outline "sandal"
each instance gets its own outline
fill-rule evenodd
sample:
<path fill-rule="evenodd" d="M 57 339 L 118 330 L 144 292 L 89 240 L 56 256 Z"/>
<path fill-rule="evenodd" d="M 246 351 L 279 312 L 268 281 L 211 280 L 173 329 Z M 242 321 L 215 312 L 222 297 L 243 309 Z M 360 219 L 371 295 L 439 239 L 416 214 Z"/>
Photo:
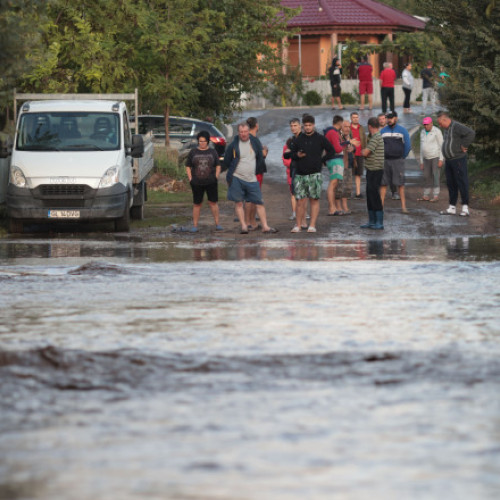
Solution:
<path fill-rule="evenodd" d="M 429 201 L 434 203 L 435 202 L 439 201 L 439 198 L 438 197 L 434 197 L 434 198 L 429 200 Z"/>
<path fill-rule="evenodd" d="M 275 228 L 271 227 L 267 230 L 263 230 L 262 233 L 267 234 L 274 234 L 278 232 L 279 231 Z"/>
<path fill-rule="evenodd" d="M 426 197 L 422 197 L 424 198 L 417 198 L 417 201 L 431 201 L 430 198 Z"/>

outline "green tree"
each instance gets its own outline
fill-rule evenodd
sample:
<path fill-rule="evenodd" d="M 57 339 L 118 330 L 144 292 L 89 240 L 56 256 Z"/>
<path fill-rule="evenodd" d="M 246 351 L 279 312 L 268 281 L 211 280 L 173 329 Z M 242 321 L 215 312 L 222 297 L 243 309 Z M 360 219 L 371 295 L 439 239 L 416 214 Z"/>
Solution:
<path fill-rule="evenodd" d="M 54 0 L 47 4 L 46 21 L 41 27 L 43 32 L 42 42 L 30 55 L 30 62 L 33 69 L 24 75 L 23 86 L 25 90 L 44 92 L 106 92 L 121 91 L 133 88 L 134 72 L 130 70 L 128 64 L 133 47 L 123 28 L 131 18 L 131 10 L 128 1 L 123 0 L 117 4 L 101 0 L 89 0 L 73 3 L 62 0 Z"/>
<path fill-rule="evenodd" d="M 280 0 L 227 0 L 220 2 L 209 0 L 123 0 L 111 4 L 105 0 L 83 0 L 74 4 L 63 0 L 53 0 L 46 4 L 46 20 L 39 23 L 42 34 L 40 43 L 28 55 L 32 69 L 19 76 L 19 86 L 26 91 L 57 92 L 123 92 L 139 87 L 143 106 L 149 110 L 163 113 L 167 117 L 173 112 L 205 118 L 227 116 L 237 106 L 242 94 L 259 88 L 266 81 L 279 77 L 282 61 L 277 50 L 280 42 L 287 33 L 286 22 L 293 10 L 281 8 Z"/>
<path fill-rule="evenodd" d="M 444 103 L 448 108 L 454 118 L 471 126 L 476 132 L 476 152 L 486 157 L 496 158 L 500 150 L 500 65 L 500 7 L 495 0 L 478 0 L 474 2 L 445 0 L 420 0 L 431 17 L 428 27 L 429 32 L 436 34 L 442 41 L 447 53 L 447 72 L 450 76 L 445 87 Z"/>
<path fill-rule="evenodd" d="M 278 88 L 283 88 L 284 80 L 289 80 L 289 84 L 293 85 L 295 75 L 291 74 L 288 79 L 283 73 L 283 63 L 280 50 L 283 39 L 291 34 L 286 25 L 288 19 L 297 14 L 298 9 L 283 8 L 279 0 L 227 0 L 223 2 L 212 0 L 208 2 L 218 13 L 222 27 L 214 30 L 206 57 L 218 62 L 206 75 L 206 79 L 201 83 L 203 89 L 200 93 L 199 108 L 208 115 L 210 111 L 216 116 L 227 116 L 237 107 L 243 94 L 261 90 L 270 84 Z"/>
<path fill-rule="evenodd" d="M 4 117 L 12 98 L 12 89 L 15 85 L 18 76 L 29 69 L 29 63 L 27 56 L 30 50 L 40 42 L 40 32 L 39 27 L 43 14 L 42 2 L 38 1 L 18 0 L 0 0 L 0 66 L 2 70 L 0 74 L 0 114 Z"/>
<path fill-rule="evenodd" d="M 207 49 L 210 45 L 211 35 L 217 26 L 217 12 L 201 6 L 199 0 L 173 0 L 166 3 L 162 0 L 145 0 L 137 2 L 137 20 L 136 37 L 137 58 L 135 62 L 142 88 L 151 101 L 154 108 L 161 109 L 165 117 L 166 129 L 166 144 L 169 144 L 168 129 L 168 119 L 172 110 L 181 111 L 195 105 L 199 98 L 198 84 L 203 81 L 216 62 L 207 57 Z"/>

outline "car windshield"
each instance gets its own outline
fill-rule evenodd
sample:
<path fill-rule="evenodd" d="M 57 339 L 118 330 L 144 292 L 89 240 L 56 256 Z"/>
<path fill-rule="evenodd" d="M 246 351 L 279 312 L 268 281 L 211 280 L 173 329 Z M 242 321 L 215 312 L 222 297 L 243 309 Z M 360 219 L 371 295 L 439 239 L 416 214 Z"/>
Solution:
<path fill-rule="evenodd" d="M 88 113 L 74 112 L 53 112 L 51 113 L 26 113 L 21 116 L 17 138 L 16 149 L 26 151 L 101 151 L 116 150 L 120 148 L 119 114 L 92 112 Z"/>

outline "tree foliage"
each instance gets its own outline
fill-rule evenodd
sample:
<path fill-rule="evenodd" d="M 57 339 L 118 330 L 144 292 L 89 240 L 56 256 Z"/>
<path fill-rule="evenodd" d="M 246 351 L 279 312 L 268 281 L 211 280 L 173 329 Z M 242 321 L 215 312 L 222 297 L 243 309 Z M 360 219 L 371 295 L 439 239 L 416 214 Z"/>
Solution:
<path fill-rule="evenodd" d="M 65 0 L 53 0 L 42 3 L 46 6 L 45 16 L 32 17 L 28 8 L 23 14 L 39 27 L 40 36 L 36 43 L 24 50 L 29 65 L 19 69 L 10 64 L 11 75 L 17 75 L 17 86 L 25 91 L 52 92 L 129 92 L 135 87 L 139 87 L 143 108 L 152 112 L 187 114 L 203 118 L 227 116 L 237 106 L 242 94 L 260 88 L 264 81 L 276 78 L 282 63 L 278 49 L 280 42 L 288 32 L 286 23 L 294 11 L 282 8 L 279 0 L 226 0 L 222 2 L 213 0 L 119 0 L 113 3 L 102 0 L 82 0 L 76 3 Z M 13 52 L 19 56 L 24 52 L 19 46 Z M 0 23 L 5 19 L 0 10 Z"/>
<path fill-rule="evenodd" d="M 15 85 L 19 75 L 23 74 L 29 67 L 27 55 L 32 48 L 40 43 L 40 34 L 39 25 L 42 20 L 43 10 L 41 6 L 42 2 L 30 0 L 0 0 L 0 66 L 2 70 L 0 74 L 0 110 L 4 110 L 6 106 L 11 101 L 12 89 Z"/>
<path fill-rule="evenodd" d="M 428 26 L 429 31 L 439 36 L 445 46 L 448 60 L 446 65 L 450 78 L 446 85 L 444 103 L 454 118 L 471 126 L 476 132 L 476 150 L 488 158 L 499 154 L 500 148 L 500 66 L 500 5 L 494 0 L 478 0 L 474 2 L 445 0 L 421 0 L 424 7 L 432 16 Z"/>

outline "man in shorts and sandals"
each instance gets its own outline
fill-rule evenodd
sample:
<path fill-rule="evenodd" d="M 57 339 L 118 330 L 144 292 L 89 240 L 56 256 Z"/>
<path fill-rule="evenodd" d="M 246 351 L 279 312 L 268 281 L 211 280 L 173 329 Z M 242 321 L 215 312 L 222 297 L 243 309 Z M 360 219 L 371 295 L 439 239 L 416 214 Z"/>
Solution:
<path fill-rule="evenodd" d="M 406 214 L 409 213 L 406 206 L 405 191 L 405 160 L 411 149 L 411 143 L 409 134 L 407 130 L 397 123 L 398 117 L 397 112 L 393 111 L 386 114 L 387 124 L 380 132 L 384 142 L 384 153 L 385 157 L 384 170 L 380 191 L 382 205 L 384 202 L 387 186 L 392 184 L 398 189 L 401 202 L 402 213 Z"/>
<path fill-rule="evenodd" d="M 343 178 L 342 180 L 338 182 L 335 192 L 335 196 L 336 210 L 334 215 L 350 215 L 351 213 L 348 207 L 348 200 L 351 196 L 352 192 L 352 173 L 355 160 L 354 153 L 356 149 L 356 144 L 359 144 L 357 140 L 352 137 L 351 132 L 351 125 L 349 121 L 344 120 L 340 133 L 341 144 L 343 145 L 343 159 L 344 163 Z"/>
<path fill-rule="evenodd" d="M 209 147 L 210 139 L 210 134 L 206 131 L 202 131 L 197 134 L 198 147 L 191 149 L 186 160 L 186 172 L 189 180 L 193 195 L 193 225 L 189 232 L 198 232 L 198 226 L 204 194 L 207 194 L 208 201 L 216 226 L 216 231 L 222 231 L 223 229 L 219 222 L 218 193 L 218 180 L 221 170 L 218 154 L 214 149 Z"/>
<path fill-rule="evenodd" d="M 319 213 L 319 201 L 321 196 L 322 186 L 322 175 L 321 171 L 323 162 L 323 152 L 326 151 L 328 156 L 332 156 L 336 153 L 329 141 L 322 135 L 315 131 L 315 120 L 313 116 L 305 115 L 302 119 L 303 127 L 303 131 L 292 141 L 291 146 L 290 156 L 296 163 L 296 171 L 294 179 L 294 190 L 297 201 L 297 213 L 296 224 L 290 232 L 297 233 L 301 231 L 301 224 L 304 219 L 308 198 L 310 202 L 311 212 L 310 224 L 307 231 L 311 233 L 316 233 L 316 224 Z"/>
<path fill-rule="evenodd" d="M 325 137 L 330 142 L 336 154 L 331 158 L 327 160 L 326 165 L 329 172 L 329 183 L 327 189 L 327 197 L 329 209 L 328 216 L 340 215 L 339 214 L 336 208 L 335 193 L 338 183 L 343 180 L 344 166 L 344 148 L 341 142 L 341 138 L 340 134 L 344 120 L 342 116 L 336 114 L 333 118 L 333 122 L 332 126 L 324 130 Z"/>
<path fill-rule="evenodd" d="M 246 221 L 249 227 L 250 228 L 254 229 L 258 227 L 256 216 L 256 208 L 254 204 L 250 203 L 246 203 L 244 207 Z M 263 157 L 261 163 L 257 167 L 256 174 L 257 180 L 262 191 L 262 186 L 264 175 L 267 172 L 266 159 L 268 152 L 268 147 L 263 145 L 262 146 Z M 259 124 L 257 118 L 253 117 L 249 117 L 246 121 L 249 127 L 250 133 L 253 137 L 260 141 L 257 136 L 259 129 Z"/>
<path fill-rule="evenodd" d="M 263 233 L 277 233 L 277 229 L 268 226 L 265 208 L 263 203 L 261 190 L 256 175 L 257 167 L 263 159 L 262 145 L 259 140 L 251 135 L 249 127 L 247 123 L 240 123 L 238 126 L 238 134 L 226 150 L 224 158 L 224 164 L 227 168 L 227 173 L 226 177 L 229 187 L 227 195 L 228 200 L 235 202 L 235 210 L 241 225 L 241 234 L 248 234 L 249 230 L 244 213 L 243 202 L 254 203 L 261 222 Z"/>

